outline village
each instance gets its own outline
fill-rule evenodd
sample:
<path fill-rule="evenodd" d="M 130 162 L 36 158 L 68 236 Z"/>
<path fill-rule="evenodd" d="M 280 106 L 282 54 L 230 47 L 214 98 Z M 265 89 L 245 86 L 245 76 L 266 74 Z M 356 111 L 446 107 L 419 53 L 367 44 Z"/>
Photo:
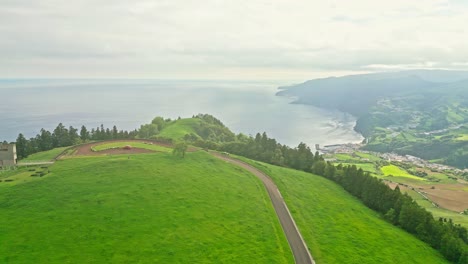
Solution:
<path fill-rule="evenodd" d="M 367 151 L 359 149 L 364 145 L 362 144 L 347 143 L 349 144 L 343 144 L 327 145 L 321 148 L 317 143 L 316 148 L 321 154 L 329 155 L 340 154 L 353 154 L 356 152 L 360 152 L 372 155 L 380 158 L 386 161 L 391 162 L 396 162 L 409 163 L 415 166 L 422 168 L 427 168 L 434 171 L 440 172 L 449 171 L 455 174 L 460 175 L 466 173 L 468 173 L 468 169 L 461 169 L 446 165 L 442 164 L 434 163 L 428 161 L 414 156 L 408 155 L 401 155 L 394 153 L 383 153 Z M 335 158 L 329 158 L 325 160 L 332 162 L 337 161 Z M 364 162 L 370 162 L 370 160 L 365 158 L 360 158 Z"/>

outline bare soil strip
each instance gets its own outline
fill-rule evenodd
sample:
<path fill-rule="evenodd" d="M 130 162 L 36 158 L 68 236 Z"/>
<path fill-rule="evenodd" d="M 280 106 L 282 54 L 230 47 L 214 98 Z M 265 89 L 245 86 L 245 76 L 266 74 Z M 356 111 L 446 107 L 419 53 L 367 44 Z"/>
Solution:
<path fill-rule="evenodd" d="M 229 157 L 229 156 L 213 152 L 209 152 L 214 156 L 228 162 L 243 168 L 252 173 L 262 181 L 267 190 L 280 222 L 294 256 L 295 263 L 300 264 L 315 264 L 315 263 L 293 219 L 286 204 L 285 203 L 277 187 L 270 177 L 261 171 L 246 163 Z"/>

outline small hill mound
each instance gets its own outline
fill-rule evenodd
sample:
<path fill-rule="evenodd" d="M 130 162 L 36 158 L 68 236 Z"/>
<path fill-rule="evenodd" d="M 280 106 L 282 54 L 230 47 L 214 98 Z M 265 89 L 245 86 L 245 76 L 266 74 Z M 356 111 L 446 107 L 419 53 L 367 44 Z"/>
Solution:
<path fill-rule="evenodd" d="M 191 141 L 193 142 L 199 140 L 218 142 L 227 142 L 235 140 L 235 134 L 226 127 L 222 122 L 211 115 L 205 114 L 199 114 L 190 118 L 180 118 L 176 120 L 164 119 L 161 117 L 156 117 L 150 124 L 142 125 L 139 130 L 138 135 L 139 138 L 144 138 L 157 139 L 163 141 L 169 141 L 169 142 L 181 140 Z"/>

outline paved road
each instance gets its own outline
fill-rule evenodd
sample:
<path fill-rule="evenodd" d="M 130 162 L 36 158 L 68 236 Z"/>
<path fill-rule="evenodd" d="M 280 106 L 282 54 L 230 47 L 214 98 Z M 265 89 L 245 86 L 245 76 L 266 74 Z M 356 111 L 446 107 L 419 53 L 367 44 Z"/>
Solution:
<path fill-rule="evenodd" d="M 213 155 L 223 160 L 241 167 L 247 170 L 259 178 L 264 183 L 281 224 L 294 256 L 295 263 L 300 264 L 315 264 L 315 263 L 299 231 L 276 185 L 265 173 L 246 163 L 222 154 L 210 152 Z"/>

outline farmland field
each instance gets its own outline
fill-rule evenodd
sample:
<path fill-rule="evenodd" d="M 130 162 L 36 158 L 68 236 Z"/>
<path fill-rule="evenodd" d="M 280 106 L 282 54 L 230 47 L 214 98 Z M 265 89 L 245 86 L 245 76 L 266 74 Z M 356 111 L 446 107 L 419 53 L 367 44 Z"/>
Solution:
<path fill-rule="evenodd" d="M 0 263 L 7 263 L 222 263 L 293 263 L 292 255 L 264 187 L 256 177 L 234 166 L 220 161 L 203 152 L 188 153 L 185 159 L 178 158 L 168 153 L 82 157 L 60 160 L 50 167 L 50 173 L 38 180 L 11 185 L 0 183 Z M 14 172 L 4 177 L 14 177 Z"/>
<path fill-rule="evenodd" d="M 408 172 L 394 165 L 388 165 L 381 167 L 381 169 L 382 173 L 386 176 L 403 177 L 421 181 L 423 180 L 422 178 L 409 174 Z"/>
<path fill-rule="evenodd" d="M 350 166 L 355 165 L 358 169 L 360 168 L 364 171 L 372 173 L 377 173 L 377 171 L 374 164 L 372 163 L 340 163 L 344 166 Z"/>

